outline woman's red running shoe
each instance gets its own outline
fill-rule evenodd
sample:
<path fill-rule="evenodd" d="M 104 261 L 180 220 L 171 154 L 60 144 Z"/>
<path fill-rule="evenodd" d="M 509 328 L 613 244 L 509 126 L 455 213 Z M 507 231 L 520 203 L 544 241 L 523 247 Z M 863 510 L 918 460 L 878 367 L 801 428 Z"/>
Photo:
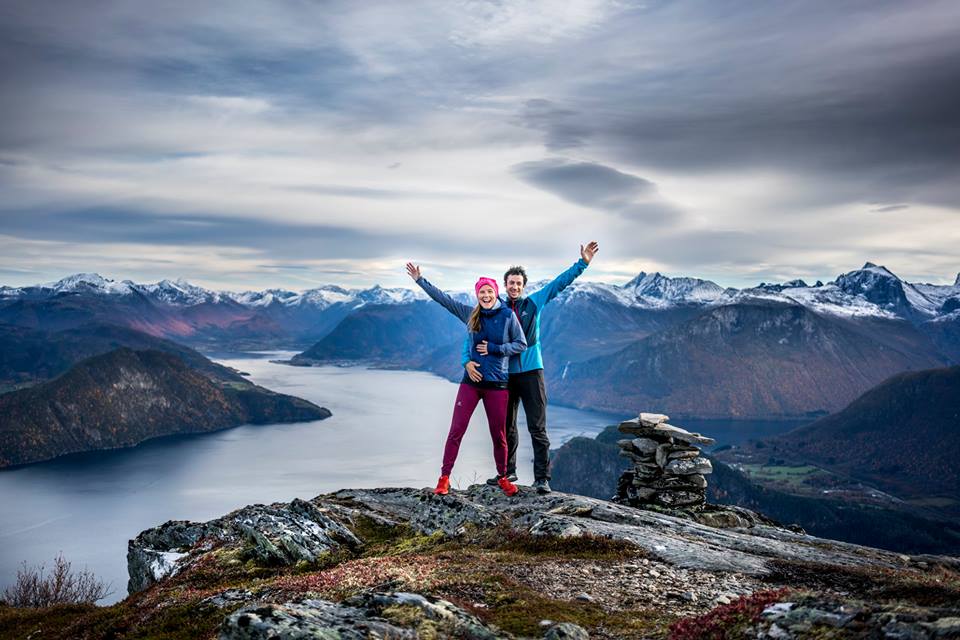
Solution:
<path fill-rule="evenodd" d="M 437 485 L 433 493 L 439 495 L 444 495 L 448 494 L 450 487 L 449 476 L 441 476 L 438 481 Z"/>
<path fill-rule="evenodd" d="M 518 493 L 519 490 L 517 486 L 512 483 L 506 476 L 503 476 L 498 479 L 498 483 L 500 487 L 507 496 L 512 496 Z"/>

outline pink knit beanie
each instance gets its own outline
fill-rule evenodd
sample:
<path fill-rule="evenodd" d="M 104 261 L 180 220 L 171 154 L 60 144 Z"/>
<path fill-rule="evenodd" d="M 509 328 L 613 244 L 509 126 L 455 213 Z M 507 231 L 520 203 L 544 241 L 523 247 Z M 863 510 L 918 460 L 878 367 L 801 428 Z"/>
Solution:
<path fill-rule="evenodd" d="M 495 293 L 495 296 L 499 296 L 499 289 L 498 284 L 496 280 L 488 277 L 480 277 L 475 285 L 475 292 L 478 293 L 480 288 L 485 285 L 491 285 Z"/>

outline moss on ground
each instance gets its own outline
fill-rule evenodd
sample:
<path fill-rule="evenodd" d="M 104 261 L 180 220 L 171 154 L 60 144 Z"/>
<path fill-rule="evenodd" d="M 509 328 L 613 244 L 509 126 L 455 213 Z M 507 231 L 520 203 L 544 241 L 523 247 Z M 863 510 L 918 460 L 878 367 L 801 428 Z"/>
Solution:
<path fill-rule="evenodd" d="M 481 533 L 467 544 L 470 546 L 510 553 L 522 556 L 548 557 L 562 559 L 620 560 L 628 558 L 645 557 L 645 553 L 641 548 L 629 542 L 590 534 L 572 537 L 537 536 L 525 531 L 518 531 L 507 527 L 489 530 Z"/>
<path fill-rule="evenodd" d="M 124 601 L 107 607 L 87 605 L 57 605 L 40 608 L 24 608 L 0 607 L 0 636 L 3 640 L 27 638 L 34 640 L 50 639 L 65 640 L 106 640 L 122 638 L 126 640 L 199 640 L 215 638 L 222 620 L 237 607 L 221 609 L 196 602 L 190 602 L 168 606 L 143 607 L 131 601 Z"/>
<path fill-rule="evenodd" d="M 420 608 L 410 605 L 395 605 L 383 609 L 380 615 L 399 626 L 415 629 L 420 640 L 436 640 L 445 629 L 445 625 L 436 621 L 429 619 Z"/>
<path fill-rule="evenodd" d="M 613 611 L 606 610 L 596 603 L 551 598 L 498 572 L 497 554 L 480 554 L 472 566 L 459 566 L 439 578 L 434 589 L 435 594 L 452 601 L 488 623 L 515 635 L 539 637 L 543 632 L 541 621 L 570 622 L 606 636 L 626 639 L 663 637 L 667 629 L 677 618 L 660 610 L 640 609 Z"/>
<path fill-rule="evenodd" d="M 960 572 L 943 566 L 928 567 L 919 572 L 918 567 L 906 567 L 902 569 L 869 567 L 844 567 L 808 562 L 775 559 L 768 562 L 774 571 L 763 579 L 774 584 L 786 584 L 818 591 L 827 590 L 846 592 L 877 602 L 903 602 L 923 607 L 953 606 L 960 601 Z"/>

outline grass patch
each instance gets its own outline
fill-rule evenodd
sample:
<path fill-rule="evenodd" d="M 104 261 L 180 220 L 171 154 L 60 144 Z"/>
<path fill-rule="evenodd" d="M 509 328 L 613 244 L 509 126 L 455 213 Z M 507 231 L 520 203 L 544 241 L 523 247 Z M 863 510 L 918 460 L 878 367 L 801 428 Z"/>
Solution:
<path fill-rule="evenodd" d="M 507 527 L 499 527 L 480 532 L 468 542 L 462 545 L 466 548 L 475 548 L 512 553 L 523 556 L 544 556 L 560 559 L 620 560 L 635 557 L 642 557 L 646 555 L 642 549 L 627 541 L 590 534 L 574 537 L 537 536 Z"/>
<path fill-rule="evenodd" d="M 415 630 L 418 638 L 425 640 L 436 640 L 445 630 L 446 625 L 428 618 L 420 608 L 412 605 L 395 605 L 383 609 L 380 615 L 390 621 L 399 626 Z"/>
<path fill-rule="evenodd" d="M 788 493 L 803 495 L 817 492 L 818 488 L 837 485 L 838 476 L 824 469 L 811 465 L 741 464 L 740 467 L 750 479 L 764 486 L 775 488 Z"/>
<path fill-rule="evenodd" d="M 133 603 L 125 601 L 106 607 L 83 605 L 56 605 L 42 608 L 22 609 L 0 606 L 0 638 L 18 638 L 70 640 L 84 640 L 104 638 L 122 638 L 126 640 L 194 640 L 215 638 L 221 622 L 234 609 L 222 609 L 193 602 L 144 610 Z"/>
<path fill-rule="evenodd" d="M 364 548 L 358 557 L 381 557 L 423 553 L 437 548 L 446 542 L 447 538 L 441 530 L 430 534 L 419 533 L 407 524 L 391 525 L 381 523 L 364 516 L 356 518 L 351 529 L 364 543 Z"/>
<path fill-rule="evenodd" d="M 73 623 L 97 613 L 98 607 L 91 605 L 57 605 L 40 608 L 16 608 L 0 604 L 0 638 L 8 639 L 19 638 L 56 638 L 65 637 L 62 632 Z"/>
<path fill-rule="evenodd" d="M 956 499 L 944 496 L 927 496 L 929 497 L 917 498 L 908 500 L 905 502 L 913 506 L 929 508 L 935 508 L 939 509 L 953 507 L 958 505 L 958 501 Z"/>
<path fill-rule="evenodd" d="M 458 604 L 487 623 L 515 635 L 529 637 L 540 637 L 544 630 L 539 623 L 543 620 L 574 623 L 592 632 L 602 631 L 606 635 L 625 639 L 662 637 L 668 627 L 676 618 L 662 611 L 648 609 L 640 610 L 606 611 L 597 603 L 551 599 L 525 585 L 516 582 L 498 573 L 493 568 L 477 567 L 470 570 L 462 570 L 442 581 L 434 590 L 437 594 Z"/>
<path fill-rule="evenodd" d="M 208 590 L 221 590 L 231 587 L 241 586 L 257 579 L 265 579 L 282 573 L 286 567 L 266 567 L 259 564 L 253 559 L 249 558 L 247 552 L 242 549 L 220 548 L 205 554 L 184 570 L 162 583 L 165 589 L 175 585 L 199 591 Z"/>
<path fill-rule="evenodd" d="M 859 598 L 879 602 L 902 602 L 927 607 L 955 607 L 960 600 L 960 572 L 941 566 L 930 567 L 922 571 L 908 569 L 844 567 L 816 563 L 773 559 L 768 562 L 774 571 L 763 580 L 813 590 L 834 590 L 848 592 Z"/>
<path fill-rule="evenodd" d="M 742 468 L 751 478 L 771 482 L 795 484 L 817 475 L 832 475 L 819 468 L 811 465 L 787 466 L 752 464 L 742 464 Z"/>
<path fill-rule="evenodd" d="M 411 590 L 426 592 L 433 586 L 436 573 L 440 567 L 440 562 L 431 556 L 403 556 L 360 558 L 347 561 L 326 570 L 299 575 L 282 576 L 259 586 L 279 589 L 285 594 L 281 599 L 311 594 L 334 600 L 340 600 L 368 589 Z"/>

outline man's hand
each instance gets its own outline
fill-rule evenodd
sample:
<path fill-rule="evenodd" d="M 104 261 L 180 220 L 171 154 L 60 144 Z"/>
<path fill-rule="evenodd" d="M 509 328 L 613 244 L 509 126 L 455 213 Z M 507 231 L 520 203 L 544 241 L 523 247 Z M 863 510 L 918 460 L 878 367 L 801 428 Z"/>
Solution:
<path fill-rule="evenodd" d="M 488 354 L 488 349 L 487 347 L 488 341 L 484 340 L 478 344 L 476 348 L 477 352 L 484 356 Z"/>
<path fill-rule="evenodd" d="M 584 248 L 584 245 L 580 245 L 580 254 L 582 259 L 588 264 L 590 263 L 595 255 L 598 251 L 599 247 L 597 241 L 591 241 Z"/>
<path fill-rule="evenodd" d="M 466 363 L 465 368 L 467 372 L 470 379 L 474 382 L 480 382 L 482 379 L 482 374 L 478 370 L 479 363 L 472 361 Z"/>
<path fill-rule="evenodd" d="M 418 280 L 421 276 L 420 268 L 419 265 L 414 265 L 411 261 L 406 264 L 407 273 L 414 281 Z"/>

